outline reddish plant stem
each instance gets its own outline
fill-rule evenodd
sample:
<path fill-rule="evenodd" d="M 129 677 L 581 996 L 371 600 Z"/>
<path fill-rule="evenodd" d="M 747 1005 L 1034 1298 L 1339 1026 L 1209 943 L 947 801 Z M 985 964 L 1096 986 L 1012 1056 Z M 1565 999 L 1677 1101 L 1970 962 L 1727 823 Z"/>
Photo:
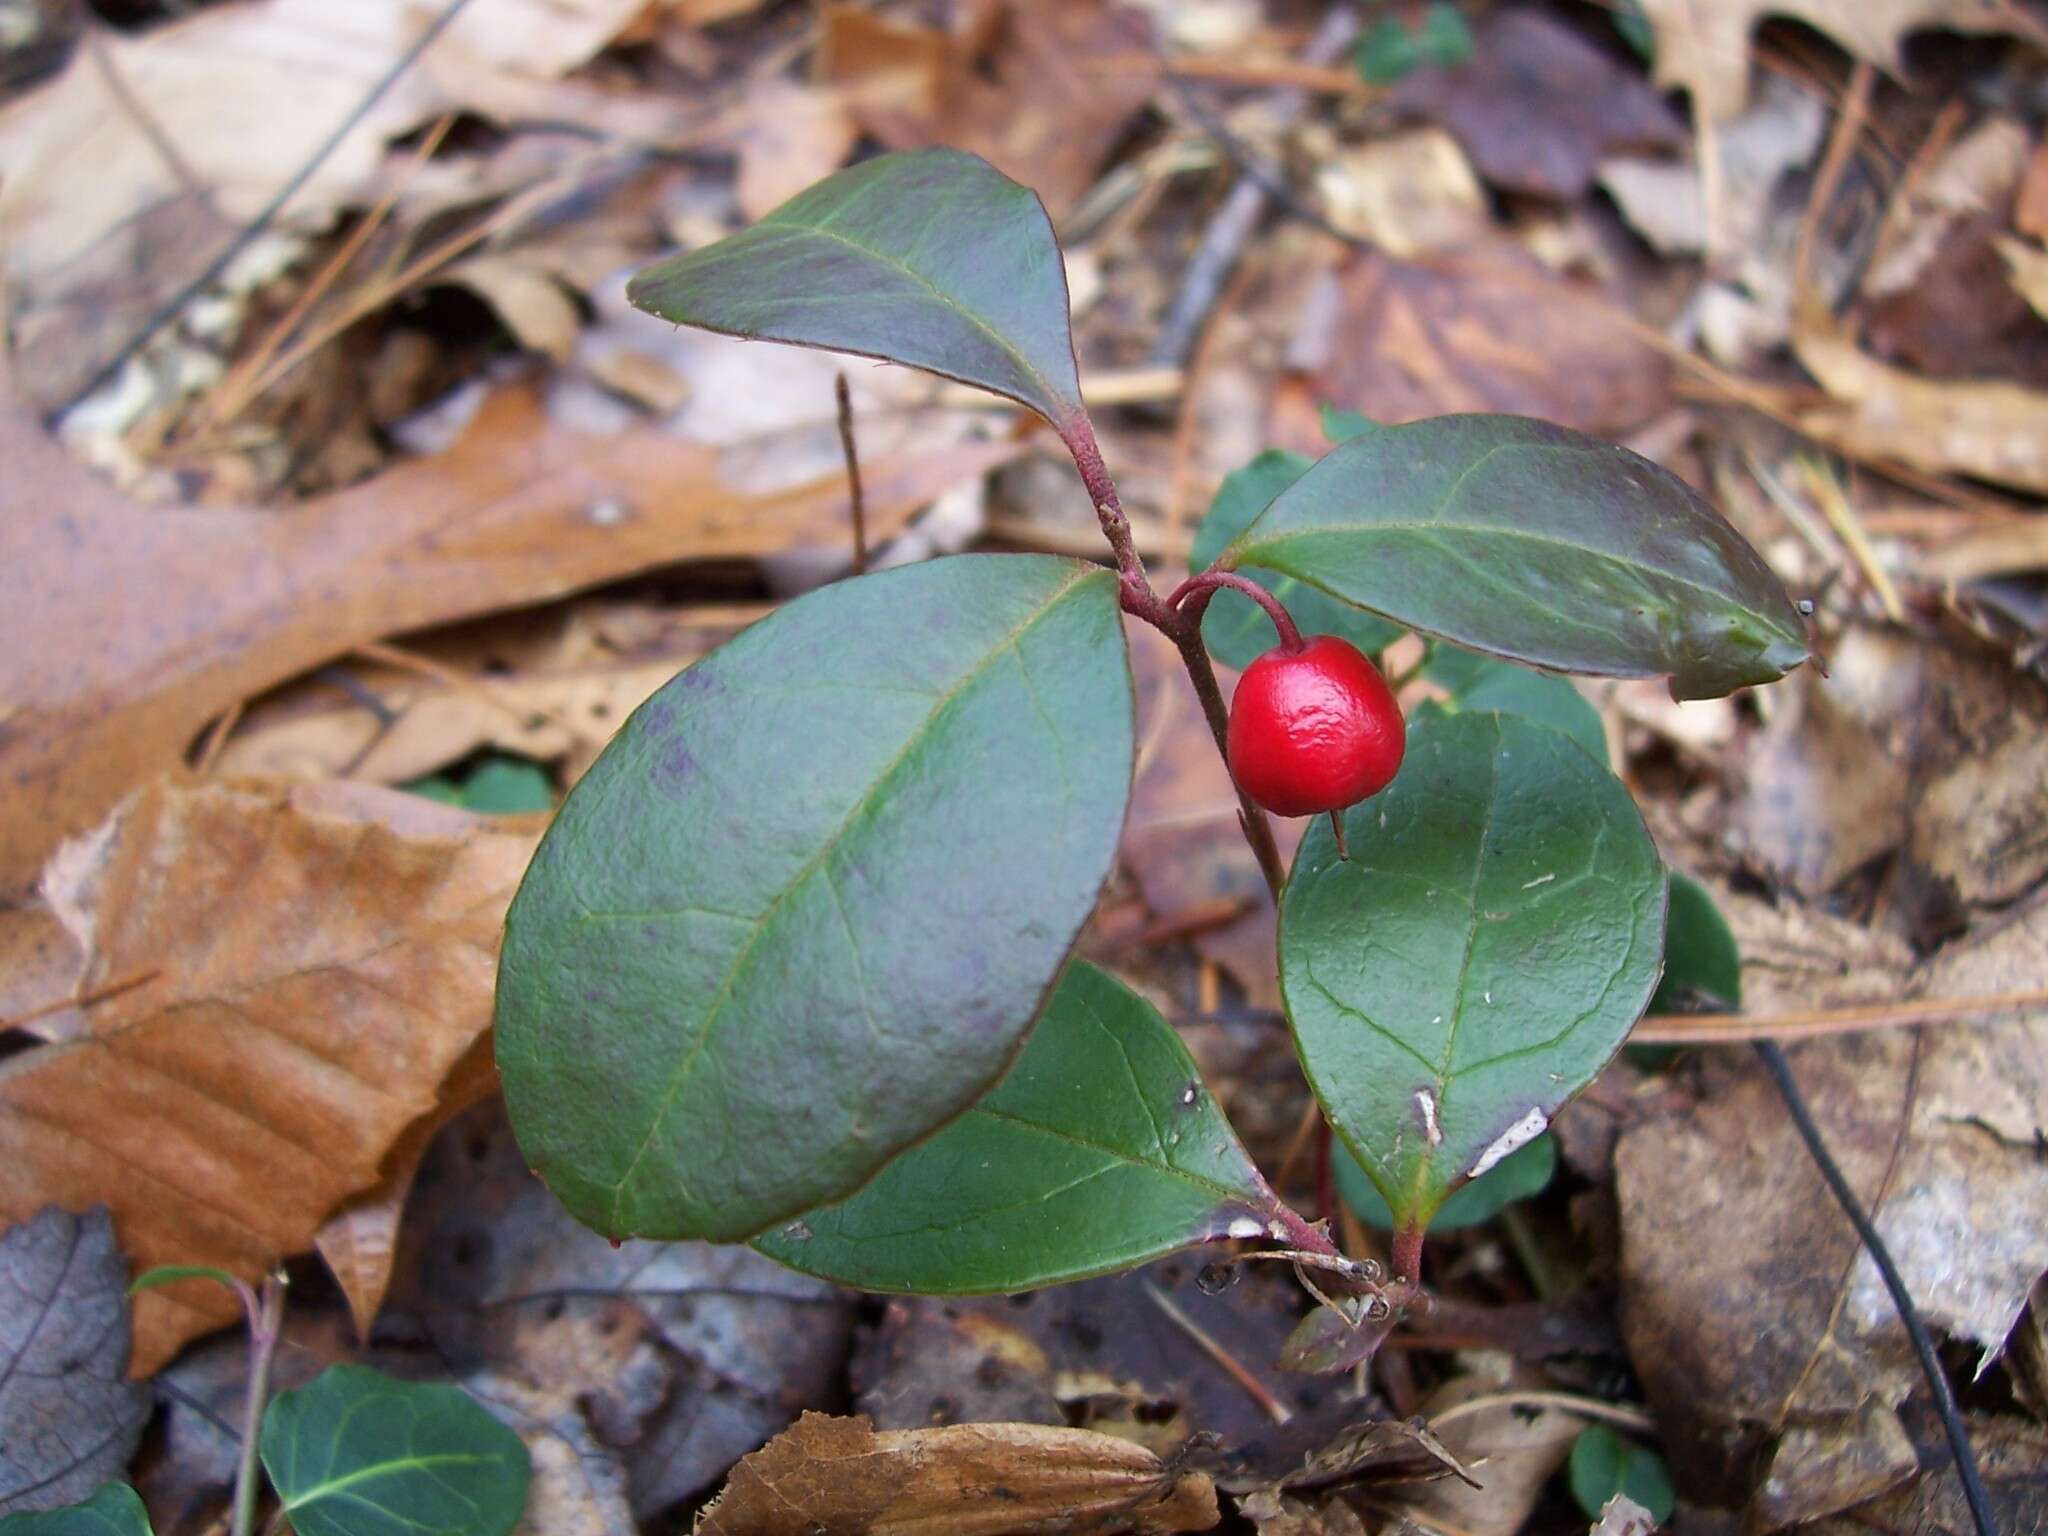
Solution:
<path fill-rule="evenodd" d="M 1421 1284 L 1420 1266 L 1423 1243 L 1423 1229 L 1419 1226 L 1410 1226 L 1398 1231 L 1393 1238 L 1391 1255 L 1394 1274 L 1419 1288 Z"/>
<path fill-rule="evenodd" d="M 1211 661 L 1201 640 L 1198 617 L 1193 623 L 1169 610 L 1169 617 L 1181 621 L 1161 626 L 1178 647 L 1212 731 L 1219 753 L 1228 765 L 1228 714 Z M 1286 870 L 1264 811 L 1239 788 L 1240 820 L 1276 905 L 1286 880 Z"/>
<path fill-rule="evenodd" d="M 1179 649 L 1227 769 L 1228 710 L 1199 632 L 1209 586 L 1192 594 L 1184 611 L 1159 598 L 1150 583 L 1088 416 L 1078 410 L 1054 424 L 1081 475 L 1113 553 L 1120 577 L 1120 598 L 1123 609 L 1163 632 Z M 1241 824 L 1276 903 L 1287 876 L 1266 813 L 1239 790 Z"/>
<path fill-rule="evenodd" d="M 1239 592 L 1259 603 L 1275 626 L 1282 648 L 1291 655 L 1304 647 L 1304 641 L 1291 615 L 1274 595 L 1250 579 L 1232 571 L 1209 571 L 1189 577 L 1165 600 L 1169 608 L 1178 610 L 1200 598 L 1200 605 L 1193 610 L 1197 624 L 1207 605 L 1207 598 L 1217 590 L 1224 588 Z"/>

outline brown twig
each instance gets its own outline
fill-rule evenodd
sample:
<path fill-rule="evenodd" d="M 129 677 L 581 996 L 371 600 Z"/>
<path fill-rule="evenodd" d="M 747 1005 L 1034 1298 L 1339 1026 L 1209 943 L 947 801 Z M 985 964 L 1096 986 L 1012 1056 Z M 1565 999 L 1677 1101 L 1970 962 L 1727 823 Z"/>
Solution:
<path fill-rule="evenodd" d="M 41 1019 L 76 1008 L 87 1008 L 145 985 L 162 974 L 161 968 L 152 968 L 75 996 L 57 999 L 37 1007 L 12 1019 L 0 1020 L 0 1034 L 19 1029 L 24 1029 Z"/>
<path fill-rule="evenodd" d="M 2048 1005 L 2048 988 L 1994 994 L 1798 1011 L 1774 1015 L 1706 1014 L 1654 1018 L 1641 1021 L 1630 1035 L 1631 1044 L 1723 1044 L 1775 1039 L 1790 1040 L 1854 1032 L 1872 1028 L 1916 1026 L 1946 1020 Z"/>
<path fill-rule="evenodd" d="M 842 370 L 834 377 L 838 427 L 848 474 L 853 540 L 852 572 L 855 576 L 866 572 L 869 558 L 863 490 L 855 440 L 851 396 L 847 375 Z"/>
<path fill-rule="evenodd" d="M 1165 1316 L 1185 1333 L 1250 1395 L 1275 1424 L 1284 1425 L 1292 1421 L 1293 1414 L 1261 1381 L 1171 1299 L 1149 1281 L 1144 1287 L 1149 1297 Z"/>

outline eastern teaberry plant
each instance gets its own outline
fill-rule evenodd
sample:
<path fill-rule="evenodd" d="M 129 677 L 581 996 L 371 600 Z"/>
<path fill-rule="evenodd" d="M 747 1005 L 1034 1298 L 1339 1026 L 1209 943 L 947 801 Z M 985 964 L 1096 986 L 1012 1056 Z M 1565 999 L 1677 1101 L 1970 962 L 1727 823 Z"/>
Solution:
<path fill-rule="evenodd" d="M 819 183 L 744 232 L 641 273 L 632 300 L 674 323 L 907 363 L 1008 396 L 1051 422 L 1090 491 L 1115 567 L 1041 556 L 972 554 L 845 580 L 790 603 L 669 683 L 636 713 L 567 799 L 511 907 L 500 966 L 496 1045 L 514 1128 L 530 1162 L 576 1216 L 609 1236 L 742 1241 L 807 1272 L 873 1290 L 937 1293 L 1008 1292 L 1120 1269 L 1220 1238 L 1270 1244 L 1323 1300 L 1288 1350 L 1295 1365 L 1339 1370 L 1364 1357 L 1419 1291 L 1422 1232 L 1451 1193 L 1524 1147 L 1616 1051 L 1656 990 L 1665 942 L 1667 874 L 1563 672 L 1662 678 L 1684 699 L 1771 681 L 1808 657 L 1802 618 L 1757 553 L 1678 479 L 1625 450 L 1535 420 L 1467 414 L 1387 428 L 1332 413 L 1324 458 L 1266 455 L 1225 484 L 1196 544 L 1202 571 L 1161 597 L 1141 560 L 1080 394 L 1060 248 L 1037 197 L 968 154 L 934 150 L 876 158 Z M 1119 610 L 1172 640 L 1239 786 L 1244 827 L 1279 902 L 1279 976 L 1296 1043 L 1323 1112 L 1391 1212 L 1394 1274 L 1348 1259 L 1259 1175 L 1161 1016 L 1112 976 L 1067 957 L 1113 861 L 1133 775 L 1132 685 Z M 1423 636 L 1446 700 L 1404 722 L 1366 656 L 1404 629 Z M 1284 871 L 1261 802 L 1282 813 L 1327 812 Z M 1230 720 L 1210 649 L 1249 672 Z"/>

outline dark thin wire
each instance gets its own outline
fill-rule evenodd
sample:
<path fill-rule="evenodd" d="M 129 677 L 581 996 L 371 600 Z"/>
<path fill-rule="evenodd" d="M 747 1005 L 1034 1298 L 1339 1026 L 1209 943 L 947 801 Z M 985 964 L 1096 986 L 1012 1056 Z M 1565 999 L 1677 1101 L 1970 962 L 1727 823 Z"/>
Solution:
<path fill-rule="evenodd" d="M 351 113 L 249 224 L 245 225 L 205 270 L 157 310 L 80 389 L 71 394 L 52 414 L 59 415 L 104 385 L 194 300 L 221 278 L 232 263 L 258 238 L 380 100 L 472 1 L 452 0 L 414 43 L 409 46 Z"/>
<path fill-rule="evenodd" d="M 1813 1160 L 1874 1261 L 1908 1333 L 1935 1400 L 1978 1536 L 1997 1536 L 1997 1530 L 1969 1436 L 1947 1378 L 1903 1280 L 1873 1223 L 1828 1151 L 1781 1047 L 1773 1040 L 1757 1040 L 1754 1047 L 1774 1081 Z"/>

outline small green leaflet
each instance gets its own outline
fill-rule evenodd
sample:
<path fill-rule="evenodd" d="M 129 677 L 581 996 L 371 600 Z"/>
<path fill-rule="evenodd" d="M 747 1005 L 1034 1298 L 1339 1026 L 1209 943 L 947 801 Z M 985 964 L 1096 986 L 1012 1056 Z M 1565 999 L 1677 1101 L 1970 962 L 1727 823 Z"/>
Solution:
<path fill-rule="evenodd" d="M 902 1154 L 856 1195 L 754 1241 L 758 1250 L 803 1271 L 863 1289 L 926 1294 L 964 1294 L 1018 1291 L 1136 1266 L 1195 1243 L 1263 1233 L 1275 1200 L 1203 1084 L 1185 1046 L 1152 1006 L 1110 974 L 1077 960 L 1068 969 L 1021 1056 L 1001 1083 L 969 1111 L 926 1142 Z"/>
<path fill-rule="evenodd" d="M 1132 686 L 1113 572 L 1083 562 L 1031 555 L 968 555 L 873 574 L 825 587 L 785 606 L 673 680 L 641 707 L 566 799 L 511 906 L 500 964 L 496 1046 L 514 1131 L 530 1163 L 577 1218 L 609 1237 L 747 1239 L 859 1188 L 893 1157 L 971 1106 L 1010 1066 L 1097 897 L 1114 855 L 1132 775 Z"/>
<path fill-rule="evenodd" d="M 1226 476 L 1194 538 L 1190 559 L 1194 572 L 1205 571 L 1234 539 L 1281 493 L 1301 477 L 1315 461 L 1296 453 L 1273 450 L 1259 454 L 1248 465 Z M 1303 633 L 1337 635 L 1371 656 L 1400 635 L 1399 628 L 1354 606 L 1332 598 L 1290 577 L 1252 568 L 1242 573 L 1280 598 Z M 1216 591 L 1203 618 L 1202 635 L 1207 648 L 1223 664 L 1240 670 L 1278 643 L 1272 622 L 1257 603 L 1238 592 Z"/>
<path fill-rule="evenodd" d="M 126 1483 L 110 1482 L 100 1487 L 86 1502 L 46 1511 L 12 1514 L 0 1519 L 0 1536 L 151 1536 L 152 1529 L 145 1506 L 135 1490 Z"/>
<path fill-rule="evenodd" d="M 1612 1057 L 1650 997 L 1661 966 L 1666 907 L 1665 873 L 1639 813 L 1620 783 L 1565 735 L 1514 715 L 1425 712 L 1412 722 L 1406 761 L 1392 787 L 1344 814 L 1351 859 L 1339 861 L 1330 827 L 1317 821 L 1304 838 L 1280 906 L 1281 989 L 1306 1072 L 1326 1112 L 1403 1227 L 1426 1225 L 1458 1183 L 1493 1167 L 1546 1129 L 1550 1116 Z"/>
<path fill-rule="evenodd" d="M 1809 656 L 1802 619 L 1763 559 L 1681 480 L 1625 449 L 1543 422 L 1502 415 L 1460 415 L 1364 432 L 1333 449 L 1270 505 L 1218 558 L 1220 567 L 1256 566 L 1290 575 L 1342 600 L 1475 650 L 1559 671 L 1668 678 L 1677 698 L 1712 697 L 1779 677 Z"/>
<path fill-rule="evenodd" d="M 650 266 L 632 280 L 627 294 L 634 305 L 675 323 L 741 336 L 847 351 L 917 367 L 1015 399 L 1064 429 L 1083 412 L 1070 334 L 1064 262 L 1049 220 L 1037 196 L 974 155 L 944 147 L 880 156 L 826 178 L 733 237 Z"/>
<path fill-rule="evenodd" d="M 1620 1493 L 1647 1509 L 1660 1525 L 1669 1520 L 1676 1507 L 1676 1492 L 1667 1463 L 1656 1451 L 1625 1438 L 1606 1425 L 1596 1424 L 1588 1426 L 1574 1441 L 1569 1461 L 1569 1481 L 1576 1500 L 1589 1517 L 1597 1520 L 1608 1501 Z"/>
<path fill-rule="evenodd" d="M 504 1536 L 519 1522 L 525 1508 L 530 1475 L 530 1456 L 517 1435 L 453 1385 L 405 1383 L 363 1366 L 335 1365 L 301 1389 L 278 1394 L 265 1412 L 260 1443 L 263 1463 L 298 1536 Z"/>
<path fill-rule="evenodd" d="M 1673 873 L 1664 975 L 1647 1012 L 1653 1015 L 1700 1011 L 1700 1005 L 1725 1011 L 1739 1011 L 1741 1004 L 1741 957 L 1736 939 L 1709 892 L 1695 880 L 1681 873 Z"/>

